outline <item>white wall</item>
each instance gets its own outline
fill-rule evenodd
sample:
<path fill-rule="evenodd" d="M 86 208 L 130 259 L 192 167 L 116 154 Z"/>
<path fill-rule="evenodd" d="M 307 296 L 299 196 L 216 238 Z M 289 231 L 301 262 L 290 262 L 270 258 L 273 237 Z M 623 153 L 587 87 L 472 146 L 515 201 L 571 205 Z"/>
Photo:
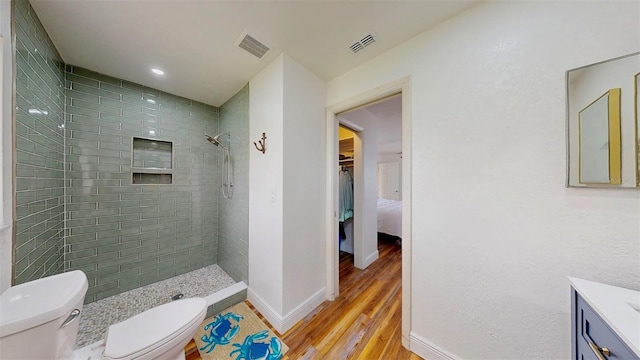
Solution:
<path fill-rule="evenodd" d="M 325 117 L 326 87 L 325 83 L 286 55 L 281 55 L 250 82 L 250 132 L 252 140 L 260 138 L 262 132 L 266 132 L 267 151 L 264 155 L 253 148 L 250 155 L 249 264 L 249 285 L 248 298 L 279 332 L 284 332 L 312 310 L 325 299 L 325 270 L 324 213 Z"/>
<path fill-rule="evenodd" d="M 639 289 L 640 215 L 639 190 L 565 188 L 565 70 L 637 51 L 640 44 L 640 2 L 498 2 L 481 4 L 328 83 L 328 106 L 410 74 L 411 78 L 413 219 L 411 325 L 412 339 L 424 339 L 462 358 L 537 358 L 554 359 L 570 357 L 570 318 L 569 275 Z"/>
<path fill-rule="evenodd" d="M 325 195 L 323 190 L 325 186 L 325 143 L 324 139 L 325 123 L 326 86 L 324 82 L 286 55 L 284 61 L 284 195 L 284 296 L 283 313 L 287 314 L 320 291 L 323 297 L 326 284 L 325 273 L 325 242 L 324 237 L 325 215 Z"/>
<path fill-rule="evenodd" d="M 13 214 L 12 207 L 12 180 L 13 176 L 12 157 L 12 86 L 12 70 L 11 31 L 11 10 L 12 6 L 10 1 L 1 1 L 0 6 L 0 36 L 2 36 L 2 52 L 1 71 L 0 106 L 1 110 L 0 119 L 0 167 L 2 171 L 0 183 L 0 294 L 11 285 L 12 269 L 12 218 Z"/>
<path fill-rule="evenodd" d="M 338 120 L 344 119 L 364 129 L 356 133 L 354 140 L 355 155 L 354 172 L 354 266 L 363 270 L 378 258 L 377 241 L 377 129 L 376 123 L 378 119 L 364 108 L 355 111 L 346 113 L 338 116 Z"/>
<path fill-rule="evenodd" d="M 265 154 L 257 151 L 251 142 L 249 180 L 249 291 L 259 297 L 265 305 L 272 307 L 271 311 L 278 315 L 282 315 L 283 284 L 282 280 L 283 268 L 283 203 L 282 199 L 283 183 L 283 122 L 284 76 L 283 57 L 280 56 L 250 81 L 250 140 L 255 141 L 261 138 L 262 132 L 266 133 L 267 150 Z"/>

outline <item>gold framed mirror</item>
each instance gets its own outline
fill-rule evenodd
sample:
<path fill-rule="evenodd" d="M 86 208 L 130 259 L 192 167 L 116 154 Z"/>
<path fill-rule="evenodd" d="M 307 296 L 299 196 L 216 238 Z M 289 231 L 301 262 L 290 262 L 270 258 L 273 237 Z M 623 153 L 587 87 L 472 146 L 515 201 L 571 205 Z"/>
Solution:
<path fill-rule="evenodd" d="M 638 145 L 638 114 L 640 110 L 638 95 L 640 84 L 640 52 L 570 70 L 566 74 L 567 96 L 567 187 L 603 187 L 638 188 L 640 184 L 640 149 Z"/>

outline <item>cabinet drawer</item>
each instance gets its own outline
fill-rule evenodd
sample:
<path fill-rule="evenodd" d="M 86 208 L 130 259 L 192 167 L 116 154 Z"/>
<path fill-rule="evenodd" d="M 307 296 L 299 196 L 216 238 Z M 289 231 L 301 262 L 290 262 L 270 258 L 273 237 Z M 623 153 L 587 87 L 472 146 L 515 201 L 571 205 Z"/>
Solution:
<path fill-rule="evenodd" d="M 594 311 L 576 292 L 576 322 L 575 337 L 577 349 L 577 360 L 598 360 L 597 356 L 589 344 L 590 342 L 601 348 L 607 348 L 611 354 L 607 355 L 601 353 L 605 359 L 618 360 L 634 360 L 639 359 Z"/>

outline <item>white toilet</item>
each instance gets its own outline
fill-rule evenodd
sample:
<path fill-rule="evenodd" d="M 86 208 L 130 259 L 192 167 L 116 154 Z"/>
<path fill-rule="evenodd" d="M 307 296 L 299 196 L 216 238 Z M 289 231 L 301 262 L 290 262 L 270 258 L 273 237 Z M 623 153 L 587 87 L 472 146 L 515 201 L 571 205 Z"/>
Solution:
<path fill-rule="evenodd" d="M 36 280 L 9 288 L 0 295 L 0 359 L 109 359 L 113 360 L 130 359 L 163 359 L 172 360 L 185 358 L 184 349 L 206 316 L 207 302 L 202 298 L 192 298 L 172 302 L 149 310 L 109 327 L 106 338 L 99 343 L 74 351 L 82 305 L 88 286 L 86 275 L 77 270 Z"/>

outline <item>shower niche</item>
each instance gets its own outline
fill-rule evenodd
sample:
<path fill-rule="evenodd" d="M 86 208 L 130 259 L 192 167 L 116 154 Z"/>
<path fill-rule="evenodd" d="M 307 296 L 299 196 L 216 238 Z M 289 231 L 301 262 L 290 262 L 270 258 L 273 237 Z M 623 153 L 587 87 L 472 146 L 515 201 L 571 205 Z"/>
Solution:
<path fill-rule="evenodd" d="M 132 144 L 132 184 L 172 184 L 173 176 L 173 161 L 174 157 L 173 150 L 173 143 L 169 141 L 165 141 L 152 139 L 133 137 Z"/>

